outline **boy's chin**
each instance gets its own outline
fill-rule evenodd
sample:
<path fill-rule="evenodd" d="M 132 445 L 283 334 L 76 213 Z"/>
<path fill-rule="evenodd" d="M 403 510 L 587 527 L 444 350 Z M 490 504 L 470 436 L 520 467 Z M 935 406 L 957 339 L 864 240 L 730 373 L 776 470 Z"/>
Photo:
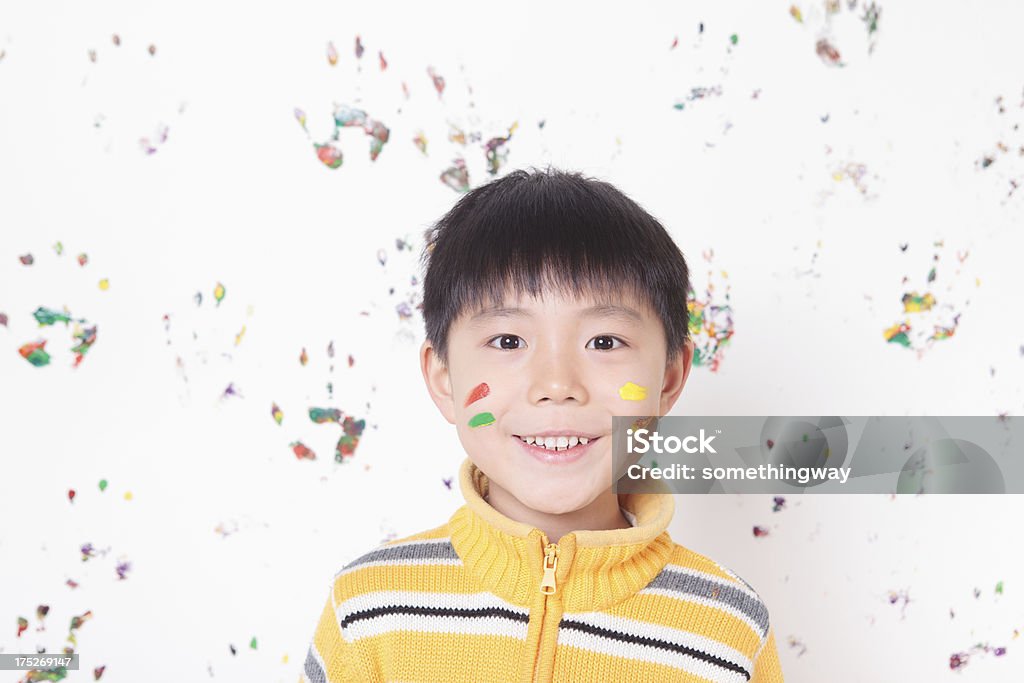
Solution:
<path fill-rule="evenodd" d="M 563 488 L 555 486 L 533 485 L 527 485 L 516 491 L 512 491 L 521 504 L 537 512 L 549 515 L 558 515 L 571 513 L 579 510 L 590 504 L 596 496 L 587 491 L 578 488 L 573 491 L 567 491 Z"/>

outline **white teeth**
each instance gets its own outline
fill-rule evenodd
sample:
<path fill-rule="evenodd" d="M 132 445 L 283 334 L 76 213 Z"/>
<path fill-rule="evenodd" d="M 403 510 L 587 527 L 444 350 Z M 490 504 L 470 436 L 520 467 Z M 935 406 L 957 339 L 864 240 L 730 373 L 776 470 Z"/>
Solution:
<path fill-rule="evenodd" d="M 545 437 L 533 436 L 527 436 L 523 437 L 519 437 L 525 443 L 552 450 L 560 451 L 569 449 L 579 445 L 587 445 L 590 439 L 586 437 L 568 436 L 549 436 Z"/>

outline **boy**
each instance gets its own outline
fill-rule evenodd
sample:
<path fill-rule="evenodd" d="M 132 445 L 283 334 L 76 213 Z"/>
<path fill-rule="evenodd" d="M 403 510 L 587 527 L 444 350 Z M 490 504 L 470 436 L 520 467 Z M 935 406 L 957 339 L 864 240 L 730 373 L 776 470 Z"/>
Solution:
<path fill-rule="evenodd" d="M 510 681 L 635 682 L 700 681 L 779 683 L 783 681 L 767 609 L 751 587 L 726 568 L 673 542 L 666 530 L 674 511 L 674 497 L 666 494 L 615 494 L 612 490 L 611 418 L 615 415 L 664 415 L 674 406 L 689 373 L 693 354 L 687 319 L 688 270 L 682 254 L 659 222 L 610 184 L 549 168 L 531 173 L 519 170 L 468 193 L 426 234 L 423 312 L 427 335 L 420 352 L 422 372 L 431 398 L 456 431 L 468 455 L 458 473 L 465 502 L 444 525 L 385 544 L 353 561 L 336 574 L 305 662 L 302 681 L 501 682 Z"/>

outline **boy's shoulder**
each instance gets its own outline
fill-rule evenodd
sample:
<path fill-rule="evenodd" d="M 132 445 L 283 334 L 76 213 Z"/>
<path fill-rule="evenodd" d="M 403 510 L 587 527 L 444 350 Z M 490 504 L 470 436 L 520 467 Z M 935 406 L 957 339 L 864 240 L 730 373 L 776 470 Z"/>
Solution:
<path fill-rule="evenodd" d="M 668 571 L 685 571 L 695 575 L 702 574 L 709 578 L 717 581 L 735 585 L 752 593 L 757 594 L 753 586 L 728 566 L 724 565 L 677 542 L 673 541 L 674 547 L 666 567 Z"/>
<path fill-rule="evenodd" d="M 688 602 L 698 597 L 708 604 L 731 613 L 746 623 L 760 636 L 762 643 L 766 639 L 769 628 L 769 613 L 766 603 L 752 585 L 729 567 L 693 550 L 673 541 L 673 550 L 666 565 L 642 592 L 654 593 L 679 598 L 681 602 Z"/>
<path fill-rule="evenodd" d="M 437 570 L 462 564 L 451 543 L 448 521 L 437 526 L 414 534 L 384 542 L 352 560 L 334 574 L 335 597 L 340 600 L 345 596 L 376 590 L 393 590 L 396 585 L 409 584 L 408 588 L 422 580 L 425 574 L 437 573 Z"/>

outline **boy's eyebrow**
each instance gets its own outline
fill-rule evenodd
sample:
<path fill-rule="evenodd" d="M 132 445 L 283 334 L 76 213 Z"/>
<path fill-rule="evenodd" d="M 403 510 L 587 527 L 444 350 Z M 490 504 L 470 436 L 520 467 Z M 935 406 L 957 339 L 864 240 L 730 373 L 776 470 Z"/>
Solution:
<path fill-rule="evenodd" d="M 639 312 L 632 308 L 615 304 L 598 304 L 579 311 L 582 317 L 605 318 L 612 318 L 627 323 L 634 323 L 638 324 L 643 322 L 643 317 Z M 486 309 L 475 314 L 469 320 L 469 324 L 479 324 L 495 318 L 514 318 L 531 317 L 530 313 L 522 308 L 514 307 L 499 306 Z"/>

